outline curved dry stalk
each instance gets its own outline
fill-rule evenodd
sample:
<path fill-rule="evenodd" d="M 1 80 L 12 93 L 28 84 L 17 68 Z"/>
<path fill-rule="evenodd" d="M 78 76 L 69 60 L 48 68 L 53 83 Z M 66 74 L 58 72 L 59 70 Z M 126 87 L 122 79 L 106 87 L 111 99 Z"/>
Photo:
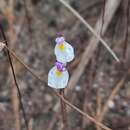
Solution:
<path fill-rule="evenodd" d="M 126 58 L 126 55 L 128 44 L 129 30 L 129 18 L 130 20 L 129 14 L 130 0 L 128 0 L 125 2 L 123 3 L 127 5 L 123 7 L 126 8 L 125 14 L 126 13 L 125 15 L 126 19 L 126 24 L 125 22 L 126 26 L 126 29 L 124 42 L 123 51 L 123 57 Z"/>
<path fill-rule="evenodd" d="M 69 106 L 75 110 L 83 116 L 87 118 L 85 119 L 88 119 L 92 122 L 104 129 L 107 130 L 113 130 L 111 129 L 99 122 L 95 119 L 89 115 L 78 108 L 74 105 L 72 104 L 62 96 L 56 91 L 55 90 L 49 87 L 49 89 L 51 89 L 51 91 L 61 99 L 65 104 Z M 10 47 L 5 46 L 5 48 L 9 51 L 11 55 L 15 57 L 27 70 L 39 81 L 44 84 L 46 84 L 46 82 L 34 73 L 29 67 L 29 66 L 24 63 L 13 51 L 8 48 Z"/>
<path fill-rule="evenodd" d="M 100 34 L 101 37 L 102 35 L 103 27 L 105 20 L 104 22 L 105 18 L 104 20 L 105 12 L 105 10 L 106 0 L 103 0 L 103 5 L 102 18 L 102 24 Z"/>
<path fill-rule="evenodd" d="M 13 108 L 15 120 L 15 126 L 16 130 L 21 130 L 21 126 L 20 113 L 19 104 L 20 106 L 18 95 L 17 89 L 16 88 L 14 84 L 12 87 L 12 97 L 11 95 L 12 98 Z"/>
<path fill-rule="evenodd" d="M 119 59 L 113 51 L 108 45 L 101 37 L 99 34 L 98 36 L 98 34 L 90 25 L 79 13 L 66 2 L 63 0 L 58 0 L 66 7 L 80 20 L 85 26 L 87 28 L 93 33 L 96 38 L 100 40 L 100 41 L 103 45 L 113 57 L 117 62 L 121 62 L 120 61 Z"/>
<path fill-rule="evenodd" d="M 96 114 L 96 119 L 99 121 L 100 116 L 101 112 L 102 104 L 101 106 L 102 100 L 102 99 L 99 93 L 99 91 L 97 91 L 97 99 L 96 97 L 97 101 L 97 105 Z M 96 125 L 97 130 L 101 130 L 101 128 L 100 127 Z"/>
<path fill-rule="evenodd" d="M 101 111 L 102 111 L 100 114 L 99 118 L 98 118 L 100 122 L 102 122 L 104 118 L 104 117 L 107 112 L 109 108 L 108 105 L 109 101 L 112 101 L 115 97 L 116 95 L 119 91 L 123 85 L 126 80 L 127 76 L 126 76 L 122 78 L 117 84 L 112 91 L 108 99 L 104 105 Z"/>
<path fill-rule="evenodd" d="M 102 104 L 101 106 L 102 100 L 102 98 L 100 96 L 99 91 L 97 91 L 97 104 L 96 115 L 96 119 L 99 121 L 101 110 Z M 102 32 L 104 23 L 105 18 L 104 20 L 105 12 L 106 0 L 103 0 L 103 4 L 102 15 L 102 24 L 100 34 L 100 36 L 102 36 Z M 100 57 L 101 49 L 100 45 L 99 48 L 97 58 Z M 101 130 L 101 128 L 100 127 L 96 125 L 97 130 Z"/>
<path fill-rule="evenodd" d="M 114 88 L 113 89 L 111 93 L 106 102 L 102 108 L 100 108 L 101 112 L 99 113 L 97 121 L 98 120 L 100 122 L 102 122 L 104 119 L 106 113 L 107 113 L 109 109 L 108 105 L 110 100 L 111 102 L 115 97 L 116 95 L 119 91 L 125 82 L 127 78 L 127 77 L 130 73 L 130 70 L 128 70 L 127 74 L 120 80 L 118 82 Z M 98 129 L 100 128 L 98 127 L 97 127 Z"/>
<path fill-rule="evenodd" d="M 16 85 L 14 82 L 11 89 L 12 97 L 11 95 L 12 101 L 13 109 L 15 120 L 15 124 L 14 122 L 15 126 L 15 129 L 17 130 L 21 130 L 21 124 L 20 109 L 20 101 L 18 101 L 22 99 L 19 99 L 17 90 Z M 13 24 L 15 19 L 14 12 L 14 8 L 15 0 L 10 0 L 9 3 L 3 11 L 4 14 L 7 19 L 9 26 L 8 33 L 9 31 L 9 37 L 12 39 L 10 40 L 14 39 L 14 38 L 16 35 L 15 31 L 13 27 Z M 10 75 L 13 81 L 13 79 L 14 79 L 12 74 L 10 72 Z M 12 43 L 14 43 L 13 41 Z"/>
<path fill-rule="evenodd" d="M 55 91 L 55 93 L 58 97 L 62 99 L 62 101 L 65 101 L 63 102 L 67 104 L 67 105 L 75 110 L 88 119 L 92 122 L 104 129 L 107 130 L 113 130 L 107 127 L 101 123 L 97 121 L 97 120 L 90 116 L 86 113 L 85 113 L 81 110 L 72 104 L 62 96 L 60 95 Z"/>

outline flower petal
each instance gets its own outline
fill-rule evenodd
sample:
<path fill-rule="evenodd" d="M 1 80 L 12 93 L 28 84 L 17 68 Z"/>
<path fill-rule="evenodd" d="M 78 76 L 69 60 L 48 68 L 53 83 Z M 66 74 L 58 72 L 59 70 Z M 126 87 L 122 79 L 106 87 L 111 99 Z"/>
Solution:
<path fill-rule="evenodd" d="M 56 57 L 57 61 L 64 63 L 72 61 L 74 58 L 74 50 L 72 46 L 66 42 L 62 43 L 63 45 L 62 46 L 64 45 L 64 49 L 63 50 L 63 46 L 61 50 L 60 48 L 62 47 L 58 47 L 60 46 L 60 44 L 56 44 L 54 52 L 55 52 Z"/>
<path fill-rule="evenodd" d="M 56 89 L 61 89 L 66 87 L 69 79 L 69 75 L 68 71 L 64 71 L 62 72 L 57 69 L 56 66 L 54 67 L 49 71 L 48 78 L 48 86 L 49 86 Z"/>

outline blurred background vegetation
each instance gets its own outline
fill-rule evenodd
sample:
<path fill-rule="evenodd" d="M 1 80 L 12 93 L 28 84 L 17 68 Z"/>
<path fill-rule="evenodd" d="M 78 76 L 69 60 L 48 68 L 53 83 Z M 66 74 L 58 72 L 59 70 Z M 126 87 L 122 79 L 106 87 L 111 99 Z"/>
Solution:
<path fill-rule="evenodd" d="M 59 33 L 65 36 L 66 40 L 74 47 L 76 56 L 75 60 L 68 65 L 70 76 L 76 70 L 85 49 L 89 45 L 89 41 L 93 34 L 87 29 L 85 27 L 76 17 L 57 0 L 0 0 L 0 21 L 3 26 L 7 36 L 9 45 L 10 48 L 46 82 L 47 82 L 47 75 L 49 70 L 54 65 L 55 59 L 54 53 L 55 39 Z M 107 110 L 102 120 L 104 124 L 115 130 L 130 130 L 130 83 L 129 74 L 127 75 L 130 65 L 130 60 L 129 56 L 130 52 L 129 35 L 129 9 L 128 0 L 122 0 L 119 5 L 105 33 L 102 37 L 109 45 L 119 57 L 121 62 L 117 63 L 107 51 L 100 43 L 88 64 L 85 68 L 85 70 L 77 84 L 71 92 L 71 96 L 67 96 L 66 98 L 79 108 L 93 117 L 98 120 L 101 115 L 104 105 L 108 101 Z M 22 96 L 22 100 L 28 121 L 29 119 L 30 130 L 61 130 L 62 128 L 60 108 L 60 101 L 48 88 L 48 86 L 42 84 L 29 73 L 25 69 L 16 59 L 13 59 L 13 63 L 15 68 L 15 71 Z M 2 51 L 0 54 L 0 130 L 15 130 L 15 118 L 13 100 L 14 101 L 12 87 L 14 85 L 12 81 L 12 73 L 10 73 L 10 67 L 7 56 Z M 64 0 L 67 2 L 77 11 L 78 11 L 85 20 L 93 27 L 94 27 L 100 15 L 103 17 L 103 13 L 108 0 Z M 84 117 L 74 110 L 67 107 L 68 115 L 67 114 L 69 128 L 66 130 L 102 130 L 89 120 L 84 119 Z M 20 111 L 21 121 L 22 122 L 21 129 L 26 130 L 22 116 L 22 111 Z M 113 95 L 112 100 L 107 100 L 110 95 Z M 118 86 L 119 90 L 113 90 Z M 3 39 L 1 35 L 0 36 L 2 42 Z M 104 23 L 108 20 L 104 19 Z"/>

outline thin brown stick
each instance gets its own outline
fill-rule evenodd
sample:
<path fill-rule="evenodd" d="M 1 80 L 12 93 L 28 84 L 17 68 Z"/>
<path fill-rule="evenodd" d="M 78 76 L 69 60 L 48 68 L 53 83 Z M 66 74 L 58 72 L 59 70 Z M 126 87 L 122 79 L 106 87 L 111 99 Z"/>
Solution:
<path fill-rule="evenodd" d="M 42 81 L 43 82 L 43 80 L 41 80 L 41 79 L 38 75 L 37 77 L 37 73 L 36 75 L 32 70 L 33 69 L 29 69 L 31 68 L 23 62 L 21 58 L 20 58 L 10 49 L 8 48 L 10 47 L 5 46 L 6 49 L 10 52 L 12 56 L 16 58 L 27 70 L 37 79 Z M 45 84 L 45 81 L 44 82 Z"/>
<path fill-rule="evenodd" d="M 83 107 L 83 111 L 86 112 L 91 113 L 91 114 L 94 118 L 95 114 L 95 111 L 91 103 L 91 105 L 88 105 L 89 101 L 89 98 L 87 98 L 91 95 L 91 91 L 92 87 L 91 87 L 95 78 L 96 74 L 96 65 L 95 67 L 96 63 L 96 60 L 92 59 L 91 60 L 89 63 L 89 70 L 87 70 L 87 76 L 85 80 L 86 80 L 86 84 L 85 82 L 86 85 L 84 86 L 82 91 L 84 92 L 84 96 Z M 86 120 L 84 116 L 82 119 L 82 127 L 83 129 L 87 127 L 87 126 L 85 125 L 89 123 L 86 123 Z"/>
<path fill-rule="evenodd" d="M 55 113 L 54 114 L 48 125 L 46 130 L 52 130 L 53 129 L 55 124 L 56 124 L 57 120 L 58 116 L 59 118 L 60 112 L 59 111 Z"/>
<path fill-rule="evenodd" d="M 112 91 L 108 99 L 102 109 L 102 111 L 99 117 L 99 121 L 102 122 L 104 118 L 105 115 L 109 109 L 108 105 L 109 101 L 112 101 L 115 97 L 116 95 L 119 91 L 123 85 L 127 77 L 127 75 L 125 75 L 116 85 Z M 129 73 L 129 72 L 128 71 L 128 73 Z"/>
<path fill-rule="evenodd" d="M 17 90 L 16 85 L 17 84 L 13 83 L 11 90 L 11 95 L 13 96 L 11 96 L 13 108 L 14 115 L 15 121 L 14 125 L 15 123 L 15 129 L 17 130 L 21 130 L 21 123 L 20 110 L 20 106 L 19 108 L 20 104 L 18 96 L 18 94 Z M 5 16 L 6 17 L 7 17 L 8 22 L 9 26 L 8 31 L 9 37 L 11 37 L 11 40 L 15 37 L 15 33 L 16 34 L 14 30 L 13 25 L 15 19 L 14 12 L 14 8 L 15 0 L 10 0 L 8 5 L 6 7 L 4 11 L 3 9 L 3 12 Z M 12 73 L 9 73 L 13 81 L 14 82 L 14 79 Z"/>
<path fill-rule="evenodd" d="M 16 88 L 14 84 L 12 87 L 12 100 L 14 113 L 15 121 L 15 126 L 16 130 L 21 130 L 21 123 L 20 116 L 20 112 L 19 109 L 20 111 L 19 106 L 19 102 L 18 93 Z"/>
<path fill-rule="evenodd" d="M 130 74 L 130 69 L 121 80 L 119 80 L 115 87 L 113 89 L 111 93 L 106 102 L 102 108 L 100 108 L 101 110 L 101 112 L 99 113 L 97 118 L 96 119 L 100 122 L 102 122 L 104 119 L 105 115 L 108 111 L 109 109 L 108 105 L 109 101 L 112 101 L 115 97 L 116 95 L 119 91 L 125 82 L 127 78 L 128 74 Z M 96 126 L 98 130 L 99 130 L 101 129 L 97 126 Z"/>
<path fill-rule="evenodd" d="M 92 122 L 96 124 L 102 128 L 106 130 L 111 130 L 111 129 L 99 122 L 97 120 L 90 116 L 86 113 L 81 110 L 72 104 L 63 97 L 57 92 L 53 89 L 49 87 L 49 90 L 50 88 L 52 92 L 56 94 L 54 95 L 56 95 L 61 99 L 62 99 L 64 103 L 72 108 L 78 112 L 83 116 L 87 118 L 85 119 L 88 119 Z M 41 82 L 41 83 L 45 84 L 47 83 L 38 76 L 24 63 L 14 52 L 9 49 L 9 47 L 5 46 L 5 48 L 9 51 L 12 56 L 14 56 L 14 58 L 15 58 L 29 71 L 35 78 Z"/>
<path fill-rule="evenodd" d="M 55 94 L 60 98 L 69 106 L 78 112 L 82 115 L 86 117 L 88 119 L 102 128 L 106 130 L 113 130 L 100 123 L 95 119 L 87 114 L 88 113 L 85 113 L 81 110 L 72 104 L 70 102 L 60 95 L 55 91 Z"/>
<path fill-rule="evenodd" d="M 101 99 L 99 89 L 97 92 L 97 104 L 96 115 L 96 119 L 99 120 L 100 115 L 102 106 L 101 105 L 101 101 L 102 103 Z M 104 24 L 105 20 L 104 22 L 105 10 L 106 0 L 103 0 L 103 4 L 102 15 L 102 24 L 100 34 L 102 37 L 102 32 Z M 97 53 L 96 60 L 100 57 L 101 50 L 101 46 L 99 44 L 99 49 Z M 96 126 L 97 130 L 101 130 L 101 129 L 97 124 Z"/>
<path fill-rule="evenodd" d="M 30 36 L 30 40 L 32 40 L 32 32 L 31 21 L 28 9 L 27 5 L 26 1 L 27 3 L 27 0 L 23 0 L 25 12 L 25 16 L 27 21 L 28 31 Z"/>
<path fill-rule="evenodd" d="M 11 52 L 7 49 L 6 52 L 8 59 L 11 69 L 14 82 L 15 86 L 17 90 L 20 104 L 22 109 L 24 121 L 25 121 L 26 129 L 28 130 L 28 123 L 25 112 L 22 101 L 22 97 L 19 87 L 15 73 L 15 72 L 12 60 L 10 53 Z M 2 34 L 2 36 L 5 42 L 6 46 L 7 47 L 8 47 L 8 44 L 6 36 L 2 25 L 0 23 L 0 30 Z"/>
<path fill-rule="evenodd" d="M 101 99 L 100 93 L 101 92 L 97 91 L 97 109 L 96 114 L 96 118 L 99 122 L 99 118 L 101 113 L 101 108 L 102 108 L 101 104 L 102 100 Z M 101 129 L 97 124 L 96 126 L 97 130 L 101 130 Z"/>
<path fill-rule="evenodd" d="M 103 32 L 103 28 L 105 20 L 105 19 L 104 15 L 105 17 L 105 10 L 106 0 L 103 0 L 103 4 L 102 15 L 101 20 L 102 18 L 102 23 L 100 32 L 100 36 L 102 36 L 103 38 L 104 33 Z M 102 50 L 103 52 L 102 47 L 100 43 L 99 45 L 94 58 L 95 58 L 95 61 L 98 62 L 98 61 L 101 56 Z M 99 63 L 97 63 L 97 64 L 98 64 Z M 95 72 L 96 72 L 96 71 L 95 70 Z"/>
<path fill-rule="evenodd" d="M 105 12 L 105 10 L 106 0 L 103 0 L 103 5 L 102 18 L 102 24 L 100 34 L 100 36 L 102 36 L 102 32 L 104 23 L 105 18 L 104 20 Z"/>
<path fill-rule="evenodd" d="M 126 54 L 128 43 L 129 29 L 129 21 L 130 17 L 129 14 L 130 0 L 129 0 L 126 2 L 125 3 L 127 7 L 126 8 L 125 18 L 126 16 L 126 31 L 124 43 L 123 52 L 123 56 L 125 59 L 126 55 Z"/>

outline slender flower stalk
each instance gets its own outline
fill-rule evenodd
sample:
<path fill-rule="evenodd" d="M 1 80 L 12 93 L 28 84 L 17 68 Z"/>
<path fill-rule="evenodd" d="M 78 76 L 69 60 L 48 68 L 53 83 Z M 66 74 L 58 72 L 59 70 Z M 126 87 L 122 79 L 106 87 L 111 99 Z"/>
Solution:
<path fill-rule="evenodd" d="M 63 129 L 67 128 L 66 129 L 68 128 L 67 119 L 67 115 L 66 104 L 62 101 L 64 100 L 60 99 L 61 105 L 61 111 L 62 115 Z M 59 94 L 63 97 L 65 97 L 64 93 L 64 89 L 60 89 Z"/>

